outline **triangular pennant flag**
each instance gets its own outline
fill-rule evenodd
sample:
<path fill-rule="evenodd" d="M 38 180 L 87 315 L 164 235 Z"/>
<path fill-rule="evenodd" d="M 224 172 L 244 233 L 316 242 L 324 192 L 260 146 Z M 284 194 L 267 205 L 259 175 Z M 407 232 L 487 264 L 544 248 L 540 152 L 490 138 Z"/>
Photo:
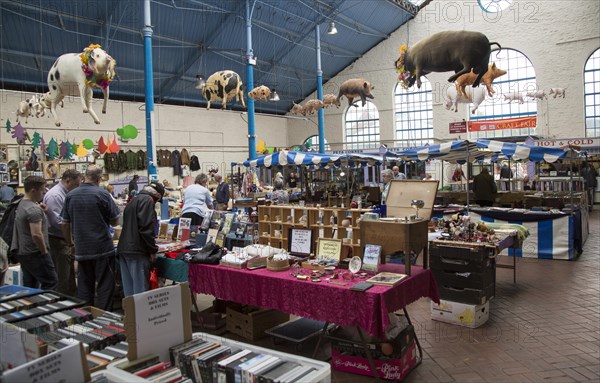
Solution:
<path fill-rule="evenodd" d="M 104 143 L 104 139 L 101 135 L 98 144 L 98 150 L 101 155 L 105 154 L 106 150 L 107 152 L 108 146 Z"/>
<path fill-rule="evenodd" d="M 111 148 L 110 148 L 112 144 L 112 142 L 110 138 L 111 137 L 107 137 L 107 148 L 105 152 L 106 153 L 110 154 L 111 152 L 112 154 Z"/>
<path fill-rule="evenodd" d="M 120 146 L 118 145 L 116 135 L 115 135 L 113 140 L 109 147 L 110 147 L 110 150 L 112 153 L 116 153 L 120 150 Z"/>
<path fill-rule="evenodd" d="M 40 144 L 39 146 L 41 155 L 43 160 L 45 161 L 47 156 L 46 152 L 47 148 L 47 147 L 44 139 L 42 135 L 40 138 Z"/>
<path fill-rule="evenodd" d="M 84 157 L 88 155 L 88 150 L 84 147 L 83 140 L 78 147 L 76 153 L 77 156 L 80 157 Z"/>

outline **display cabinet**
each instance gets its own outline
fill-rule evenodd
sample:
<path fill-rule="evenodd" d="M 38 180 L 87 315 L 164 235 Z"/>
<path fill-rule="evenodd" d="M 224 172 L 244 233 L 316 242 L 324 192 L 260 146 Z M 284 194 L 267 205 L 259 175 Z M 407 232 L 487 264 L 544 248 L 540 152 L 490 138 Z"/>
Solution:
<path fill-rule="evenodd" d="M 363 213 L 372 211 L 369 209 L 318 208 L 286 205 L 284 206 L 259 206 L 258 213 L 259 243 L 281 248 L 288 250 L 289 241 L 288 234 L 290 228 L 309 228 L 313 230 L 314 249 L 319 238 L 328 238 L 341 239 L 343 243 L 343 251 L 342 258 L 352 255 L 361 255 L 360 242 L 360 218 Z"/>

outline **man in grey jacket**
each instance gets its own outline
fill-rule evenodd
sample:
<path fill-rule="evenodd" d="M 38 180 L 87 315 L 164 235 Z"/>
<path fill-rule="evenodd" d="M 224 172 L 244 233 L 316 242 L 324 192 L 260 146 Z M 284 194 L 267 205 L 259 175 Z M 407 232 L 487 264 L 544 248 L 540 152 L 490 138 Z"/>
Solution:
<path fill-rule="evenodd" d="M 69 296 L 76 296 L 77 290 L 75 281 L 74 260 L 71 254 L 71 249 L 68 245 L 62 231 L 62 219 L 60 215 L 62 211 L 67 193 L 72 190 L 80 186 L 81 178 L 81 173 L 73 169 L 68 169 L 62 174 L 61 181 L 49 190 L 45 195 L 43 200 L 47 207 L 46 215 L 48 219 L 48 231 L 50 251 L 58 277 L 58 284 L 55 290 Z"/>

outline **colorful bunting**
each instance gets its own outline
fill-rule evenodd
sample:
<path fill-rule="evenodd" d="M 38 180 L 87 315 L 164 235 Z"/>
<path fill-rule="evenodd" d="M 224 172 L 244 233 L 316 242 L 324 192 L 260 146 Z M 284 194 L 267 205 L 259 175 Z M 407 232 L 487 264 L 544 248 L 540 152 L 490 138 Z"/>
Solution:
<path fill-rule="evenodd" d="M 25 142 L 28 137 L 28 135 L 26 129 L 19 123 L 13 127 L 13 130 L 11 136 L 11 137 L 16 139 L 19 144 L 25 144 Z"/>
<path fill-rule="evenodd" d="M 36 133 L 35 131 L 31 140 L 31 144 L 34 149 L 36 149 L 39 147 L 40 143 L 41 136 L 36 130 Z"/>
<path fill-rule="evenodd" d="M 98 150 L 101 155 L 105 154 L 108 148 L 106 144 L 105 145 L 103 136 L 101 136 L 98 143 Z"/>
<path fill-rule="evenodd" d="M 114 138 L 112 142 L 109 147 L 111 153 L 116 153 L 120 150 L 120 146 L 118 145 L 116 136 L 114 136 Z"/>
<path fill-rule="evenodd" d="M 52 138 L 48 144 L 47 150 L 46 151 L 47 157 L 53 160 L 59 157 L 59 154 L 58 145 L 54 138 Z"/>
<path fill-rule="evenodd" d="M 80 157 L 84 157 L 88 155 L 88 150 L 84 147 L 83 140 L 78 147 L 76 153 L 77 156 Z"/>

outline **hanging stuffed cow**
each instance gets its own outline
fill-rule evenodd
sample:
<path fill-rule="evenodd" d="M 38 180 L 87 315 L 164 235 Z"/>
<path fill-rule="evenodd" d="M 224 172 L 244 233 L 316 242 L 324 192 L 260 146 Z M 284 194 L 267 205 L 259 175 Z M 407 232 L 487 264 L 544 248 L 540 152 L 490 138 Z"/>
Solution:
<path fill-rule="evenodd" d="M 101 88 L 104 98 L 102 113 L 106 113 L 107 102 L 109 95 L 108 87 L 115 75 L 116 61 L 102 49 L 100 45 L 90 44 L 81 54 L 75 53 L 68 53 L 59 57 L 49 71 L 48 78 L 49 93 L 47 99 L 50 104 L 50 109 L 55 119 L 55 125 L 60 127 L 61 123 L 56 112 L 56 105 L 60 103 L 65 96 L 80 96 L 83 112 L 90 114 L 96 124 L 101 123 L 92 107 L 93 88 Z"/>

